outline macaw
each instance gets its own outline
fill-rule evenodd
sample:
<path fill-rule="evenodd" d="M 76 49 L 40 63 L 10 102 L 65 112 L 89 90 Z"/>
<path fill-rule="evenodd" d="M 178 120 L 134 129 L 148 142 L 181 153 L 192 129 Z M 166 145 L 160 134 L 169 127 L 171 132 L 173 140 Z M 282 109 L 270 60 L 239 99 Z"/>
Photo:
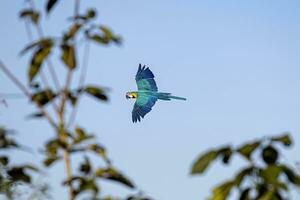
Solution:
<path fill-rule="evenodd" d="M 171 93 L 158 92 L 158 89 L 156 83 L 154 79 L 154 75 L 148 67 L 146 68 L 140 64 L 139 65 L 138 70 L 136 75 L 135 78 L 137 85 L 138 91 L 131 91 L 126 93 L 126 98 L 129 99 L 136 99 L 132 112 L 132 119 L 133 123 L 138 122 L 136 121 L 141 121 L 141 118 L 144 118 L 145 115 L 150 112 L 157 100 L 169 100 L 173 99 L 182 100 L 186 100 L 186 98 L 174 96 L 171 95 Z"/>

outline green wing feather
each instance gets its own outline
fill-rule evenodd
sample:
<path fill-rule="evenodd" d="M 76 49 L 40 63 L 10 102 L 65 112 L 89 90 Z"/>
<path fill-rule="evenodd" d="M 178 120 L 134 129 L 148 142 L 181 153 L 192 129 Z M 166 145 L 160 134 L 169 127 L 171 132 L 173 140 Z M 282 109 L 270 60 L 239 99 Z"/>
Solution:
<path fill-rule="evenodd" d="M 157 97 L 155 96 L 150 95 L 142 93 L 140 93 L 139 92 L 138 97 L 134 105 L 134 107 L 132 111 L 132 121 L 135 122 L 139 121 L 148 113 L 149 113 L 157 100 Z"/>

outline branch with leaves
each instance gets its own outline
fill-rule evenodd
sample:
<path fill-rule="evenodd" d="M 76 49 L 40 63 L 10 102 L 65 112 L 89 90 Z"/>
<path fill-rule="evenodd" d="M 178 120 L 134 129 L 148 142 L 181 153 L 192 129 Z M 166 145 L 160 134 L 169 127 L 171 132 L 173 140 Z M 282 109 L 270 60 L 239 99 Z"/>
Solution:
<path fill-rule="evenodd" d="M 239 193 L 239 200 L 277 200 L 290 199 L 288 197 L 291 191 L 290 187 L 294 187 L 296 190 L 300 189 L 300 175 L 292 168 L 286 164 L 282 163 L 282 159 L 278 148 L 282 145 L 289 148 L 293 142 L 288 134 L 281 135 L 283 136 L 266 138 L 247 143 L 235 148 L 231 146 L 226 146 L 218 149 L 214 149 L 206 152 L 199 157 L 192 166 L 191 173 L 193 175 L 202 174 L 207 171 L 208 167 L 217 159 L 221 159 L 224 164 L 228 164 L 233 156 L 236 155 L 242 156 L 247 161 L 248 166 L 238 172 L 235 177 L 222 183 L 218 186 L 214 188 L 212 194 L 209 198 L 211 200 L 224 200 L 229 199 L 231 193 L 236 188 Z"/>

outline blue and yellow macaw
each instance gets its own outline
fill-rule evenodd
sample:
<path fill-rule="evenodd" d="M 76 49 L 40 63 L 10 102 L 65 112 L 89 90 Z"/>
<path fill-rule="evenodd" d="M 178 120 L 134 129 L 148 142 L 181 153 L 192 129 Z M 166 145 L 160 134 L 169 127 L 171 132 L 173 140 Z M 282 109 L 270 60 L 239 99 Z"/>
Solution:
<path fill-rule="evenodd" d="M 138 91 L 131 91 L 126 93 L 126 98 L 129 99 L 136 99 L 132 112 L 132 119 L 133 123 L 134 123 L 141 120 L 147 113 L 151 111 L 151 109 L 154 105 L 158 99 L 161 100 L 172 100 L 170 99 L 186 100 L 186 98 L 179 97 L 175 96 L 172 96 L 171 93 L 166 93 L 158 92 L 158 89 L 153 74 L 149 68 L 145 68 L 145 64 L 143 67 L 139 63 L 139 67 L 135 78 L 137 83 Z"/>

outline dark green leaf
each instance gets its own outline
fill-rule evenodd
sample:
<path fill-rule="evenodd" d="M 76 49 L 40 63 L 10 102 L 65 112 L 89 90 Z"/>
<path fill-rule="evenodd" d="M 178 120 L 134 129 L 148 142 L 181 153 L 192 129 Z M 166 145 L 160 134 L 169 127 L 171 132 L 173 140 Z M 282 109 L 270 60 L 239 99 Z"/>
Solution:
<path fill-rule="evenodd" d="M 45 90 L 34 93 L 31 98 L 32 100 L 33 101 L 42 106 L 46 105 L 48 103 L 53 100 L 56 96 L 57 95 L 53 93 L 51 89 L 45 89 Z"/>
<path fill-rule="evenodd" d="M 251 156 L 254 151 L 255 151 L 258 146 L 259 148 L 260 142 L 261 141 L 257 141 L 255 142 L 246 144 L 238 148 L 237 151 L 239 153 L 243 156 L 249 160 L 251 160 Z"/>
<path fill-rule="evenodd" d="M 87 19 L 91 19 L 97 16 L 95 15 L 97 14 L 95 10 L 93 9 L 89 9 L 87 12 L 86 17 Z"/>
<path fill-rule="evenodd" d="M 260 198 L 257 199 L 260 200 L 275 200 L 276 198 L 275 197 L 275 193 L 274 189 L 269 189 L 271 190 L 267 190 Z"/>
<path fill-rule="evenodd" d="M 269 165 L 267 168 L 260 170 L 259 175 L 264 179 L 266 183 L 271 184 L 275 184 L 279 181 L 278 178 L 280 174 L 282 171 L 282 167 L 277 165 Z"/>
<path fill-rule="evenodd" d="M 89 161 L 88 157 L 85 157 L 85 161 L 80 165 L 80 171 L 85 174 L 89 174 L 90 173 L 92 168 L 91 167 L 90 161 Z"/>
<path fill-rule="evenodd" d="M 221 155 L 222 157 L 222 159 L 223 163 L 227 164 L 229 161 L 233 152 L 230 146 L 222 148 L 218 151 L 218 155 Z"/>
<path fill-rule="evenodd" d="M 51 51 L 52 46 L 46 46 L 39 48 L 33 55 L 31 61 L 30 68 L 29 66 L 28 74 L 29 82 L 31 83 L 34 78 L 39 72 L 42 65 L 44 61 L 47 57 Z"/>
<path fill-rule="evenodd" d="M 84 91 L 90 95 L 95 97 L 100 100 L 107 101 L 108 99 L 103 89 L 99 88 L 100 87 L 90 86 L 86 86 L 88 87 L 84 88 Z"/>
<path fill-rule="evenodd" d="M 251 166 L 252 167 L 250 167 L 243 169 L 236 175 L 235 180 L 235 184 L 238 186 L 240 186 L 247 176 L 251 176 L 251 175 L 255 170 L 255 168 Z"/>
<path fill-rule="evenodd" d="M 286 146 L 290 146 L 292 143 L 292 141 L 288 133 L 284 135 L 279 137 L 274 137 L 270 140 L 276 142 L 280 142 Z"/>
<path fill-rule="evenodd" d="M 210 164 L 210 163 L 216 159 L 218 155 L 218 152 L 215 150 L 211 150 L 213 151 L 209 151 L 200 156 L 193 165 L 192 167 L 191 174 L 200 174 L 204 173 L 207 168 Z"/>
<path fill-rule="evenodd" d="M 262 152 L 262 157 L 266 164 L 273 164 L 277 161 L 278 155 L 278 153 L 276 149 L 272 146 L 268 146 L 264 148 Z"/>
<path fill-rule="evenodd" d="M 6 156 L 1 156 L 0 159 L 0 166 L 3 165 L 7 165 L 9 161 L 9 158 Z"/>
<path fill-rule="evenodd" d="M 43 163 L 46 167 L 50 167 L 53 163 L 54 165 L 54 162 L 62 158 L 58 157 L 59 156 L 49 156 L 51 157 L 47 157 L 43 162 Z"/>
<path fill-rule="evenodd" d="M 64 44 L 61 46 L 62 54 L 61 58 L 63 62 L 68 68 L 72 70 L 76 68 L 76 59 L 75 50 L 73 46 L 66 44 Z"/>
<path fill-rule="evenodd" d="M 294 184 L 300 186 L 300 176 L 298 174 L 294 173 L 294 171 L 288 167 L 284 165 L 282 165 L 282 169 L 286 175 L 289 181 Z"/>
<path fill-rule="evenodd" d="M 106 168 L 104 169 L 100 168 L 96 170 L 95 174 L 97 177 L 106 179 L 118 182 L 123 184 L 130 188 L 135 188 L 135 187 L 131 181 L 123 175 L 114 169 L 112 168 Z"/>
<path fill-rule="evenodd" d="M 74 140 L 73 144 L 77 144 L 83 141 L 90 139 L 94 137 L 93 135 L 87 135 L 84 130 L 78 127 L 76 128 L 75 129 L 76 138 L 75 136 Z"/>
<path fill-rule="evenodd" d="M 24 54 L 31 49 L 38 48 L 46 47 L 50 47 L 53 46 L 53 40 L 50 38 L 44 38 L 46 39 L 42 39 L 34 42 L 26 46 L 20 53 L 22 55 Z"/>
<path fill-rule="evenodd" d="M 30 9 L 26 9 L 20 12 L 20 18 L 28 18 L 26 17 L 30 18 L 31 21 L 35 24 L 37 24 L 39 20 L 40 15 L 39 14 L 37 11 Z"/>
<path fill-rule="evenodd" d="M 47 13 L 51 13 L 50 12 L 54 6 L 58 1 L 59 0 L 48 0 L 46 7 L 46 8 Z"/>
<path fill-rule="evenodd" d="M 240 196 L 239 200 L 251 200 L 249 195 L 250 191 L 250 189 L 248 188 L 243 191 L 242 192 Z"/>
<path fill-rule="evenodd" d="M 24 172 L 24 168 L 22 167 L 14 167 L 11 169 L 7 171 L 9 172 L 7 172 L 9 176 L 10 176 L 12 180 L 16 182 L 16 181 L 20 181 L 28 183 L 32 182 L 31 181 L 31 177 L 27 174 Z"/>

